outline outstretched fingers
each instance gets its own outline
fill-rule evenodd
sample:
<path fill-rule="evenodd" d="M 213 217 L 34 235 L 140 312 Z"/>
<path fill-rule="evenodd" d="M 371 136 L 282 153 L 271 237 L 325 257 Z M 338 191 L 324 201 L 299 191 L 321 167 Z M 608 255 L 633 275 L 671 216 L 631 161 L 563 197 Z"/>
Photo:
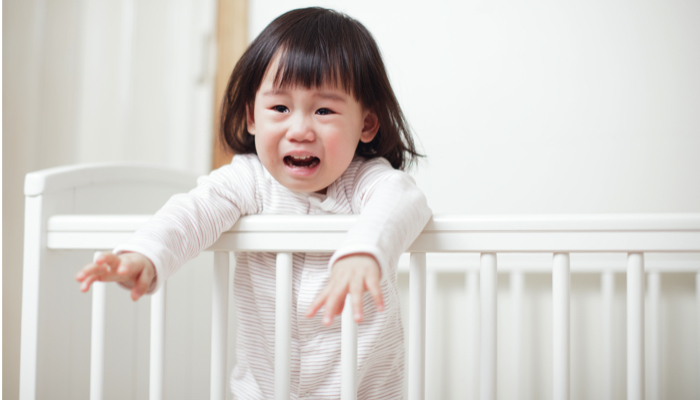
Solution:
<path fill-rule="evenodd" d="M 135 301 L 142 297 L 150 288 L 156 277 L 156 271 L 152 262 L 145 256 L 139 253 L 133 252 L 127 252 L 119 255 L 115 255 L 111 253 L 103 253 L 96 257 L 94 262 L 86 266 L 76 274 L 76 280 L 81 283 L 80 290 L 86 292 L 94 282 L 100 281 L 105 282 L 120 282 L 121 285 L 131 289 L 131 298 Z"/>
<path fill-rule="evenodd" d="M 75 279 L 81 283 L 80 290 L 84 292 L 88 291 L 93 282 L 100 281 L 107 281 L 114 280 L 115 272 L 120 262 L 118 257 L 110 253 L 103 253 L 96 258 L 94 263 L 86 265 L 83 269 L 76 274 Z"/>
<path fill-rule="evenodd" d="M 317 296 L 307 310 L 305 316 L 308 318 L 313 317 L 323 306 L 330 290 L 329 286 L 326 286 Z"/>
<path fill-rule="evenodd" d="M 384 311 L 385 307 L 380 283 L 380 278 L 379 273 L 370 273 L 365 279 L 365 289 L 369 292 L 378 311 Z"/>
<path fill-rule="evenodd" d="M 381 271 L 375 259 L 371 256 L 360 254 L 339 259 L 335 264 L 328 284 L 314 300 L 306 313 L 306 317 L 312 317 L 322 308 L 324 308 L 323 324 L 329 326 L 332 322 L 334 316 L 341 314 L 345 306 L 347 294 L 350 293 L 350 302 L 347 306 L 352 307 L 353 317 L 356 322 L 360 322 L 364 319 L 363 306 L 363 297 L 364 291 L 369 291 L 378 311 L 384 311 L 384 305 L 380 282 Z"/>
<path fill-rule="evenodd" d="M 328 296 L 324 305 L 324 311 L 323 324 L 326 326 L 330 326 L 332 322 L 335 315 L 341 314 L 345 305 L 345 301 L 346 295 L 348 291 L 346 286 L 337 286 L 332 289 Z"/>
<path fill-rule="evenodd" d="M 384 311 L 384 306 L 383 297 L 380 284 L 380 279 L 379 274 L 370 272 L 364 278 L 360 277 L 355 277 L 350 284 L 350 291 L 353 309 L 353 315 L 356 322 L 360 322 L 364 319 L 363 302 L 363 297 L 364 291 L 368 291 L 373 300 L 375 306 L 378 311 Z"/>
<path fill-rule="evenodd" d="M 140 272 L 137 279 L 135 284 L 131 291 L 131 297 L 133 301 L 136 301 L 142 296 L 146 293 L 149 288 L 154 277 L 154 270 L 151 268 L 143 268 Z"/>
<path fill-rule="evenodd" d="M 322 308 L 324 308 L 323 324 L 326 326 L 330 326 L 334 316 L 339 314 L 343 311 L 345 297 L 348 291 L 347 288 L 347 284 L 338 286 L 336 285 L 328 284 L 314 300 L 306 312 L 306 317 L 312 317 Z"/>
<path fill-rule="evenodd" d="M 362 308 L 364 287 L 364 283 L 361 277 L 354 276 L 349 285 L 350 289 L 350 298 L 352 303 L 352 307 L 353 317 L 356 322 L 361 322 L 363 317 L 363 310 Z"/>

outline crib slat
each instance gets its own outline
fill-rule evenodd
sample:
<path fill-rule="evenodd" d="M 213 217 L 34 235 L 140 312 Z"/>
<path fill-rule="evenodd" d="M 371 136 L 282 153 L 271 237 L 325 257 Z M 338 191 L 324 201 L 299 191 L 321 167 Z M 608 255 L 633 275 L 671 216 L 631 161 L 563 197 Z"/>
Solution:
<path fill-rule="evenodd" d="M 214 274 L 212 304 L 212 332 L 211 357 L 210 398 L 213 400 L 225 400 L 227 391 L 226 388 L 228 320 L 229 280 L 229 252 L 214 252 Z"/>
<path fill-rule="evenodd" d="M 649 288 L 648 292 L 649 320 L 649 347 L 648 364 L 649 370 L 648 379 L 649 387 L 647 391 L 650 400 L 660 400 L 660 339 L 660 317 L 659 319 L 661 277 L 659 272 L 652 272 L 648 274 L 648 280 Z"/>
<path fill-rule="evenodd" d="M 480 395 L 481 400 L 496 400 L 496 369 L 497 299 L 497 265 L 495 253 L 482 253 L 480 257 L 480 281 L 481 313 L 480 320 L 481 332 L 480 339 L 481 343 L 480 372 Z"/>
<path fill-rule="evenodd" d="M 607 271 L 601 274 L 601 288 L 602 302 L 603 306 L 601 312 L 602 318 L 603 340 L 603 395 L 602 400 L 614 400 L 614 386 L 616 371 L 613 364 L 614 360 L 613 356 L 614 352 L 613 344 L 614 336 L 614 308 L 615 286 L 615 274 L 611 271 Z"/>
<path fill-rule="evenodd" d="M 524 274 L 520 271 L 515 271 L 510 273 L 510 286 L 512 317 L 511 329 L 512 353 L 512 379 L 511 392 L 509 398 L 516 400 L 521 398 L 522 389 L 521 358 L 522 351 L 521 347 L 523 331 L 521 328 L 523 326 L 522 307 L 524 287 Z"/>
<path fill-rule="evenodd" d="M 555 253 L 553 257 L 553 273 L 552 277 L 553 293 L 553 400 L 565 400 L 569 399 L 570 376 L 569 373 L 570 368 L 569 357 L 570 356 L 569 347 L 570 335 L 569 337 L 570 309 L 569 305 L 570 299 L 570 262 L 568 253 Z"/>
<path fill-rule="evenodd" d="M 105 319 L 106 303 L 106 282 L 95 282 L 92 286 L 93 293 L 92 298 L 91 346 L 90 385 L 90 400 L 102 400 L 104 397 L 104 357 L 105 335 L 106 323 Z M 95 259 L 99 254 L 97 252 Z"/>
<path fill-rule="evenodd" d="M 292 291 L 292 272 L 293 258 L 292 253 L 278 253 L 276 260 L 276 314 L 275 337 L 275 400 L 290 400 L 291 372 L 291 313 Z"/>
<path fill-rule="evenodd" d="M 469 362 L 468 365 L 467 376 L 464 377 L 468 395 L 467 399 L 474 400 L 479 399 L 479 366 L 480 368 L 479 345 L 479 272 L 476 270 L 469 270 L 466 275 L 467 300 L 468 320 L 467 318 L 468 340 L 468 353 L 467 358 Z"/>
<path fill-rule="evenodd" d="M 696 328 L 699 335 L 697 344 L 700 349 L 700 272 L 699 272 L 697 273 L 696 274 L 696 298 L 697 308 L 696 306 L 697 314 L 697 326 Z M 700 376 L 698 376 L 698 381 L 700 385 Z M 698 355 L 700 358 L 700 351 L 698 351 Z M 700 392 L 700 387 L 697 387 L 698 391 Z"/>
<path fill-rule="evenodd" d="M 349 293 L 346 297 L 345 304 L 342 314 L 341 337 L 341 400 L 356 400 L 357 396 L 357 324 L 354 319 L 353 314 L 351 297 Z"/>
<path fill-rule="evenodd" d="M 644 365 L 644 262 L 642 253 L 628 253 L 627 278 L 627 371 L 628 375 L 627 380 L 627 392 L 629 400 L 644 400 Z"/>
<path fill-rule="evenodd" d="M 428 399 L 437 399 L 446 397 L 447 391 L 442 381 L 442 377 L 444 372 L 440 357 L 444 343 L 440 336 L 440 318 L 442 313 L 438 310 L 437 301 L 437 281 L 438 273 L 433 269 L 427 269 L 427 261 L 426 264 L 425 312 L 424 357 L 424 396 Z M 425 371 L 430 371 L 430 373 L 425 373 Z"/>
<path fill-rule="evenodd" d="M 164 282 L 160 290 L 151 296 L 151 317 L 150 350 L 150 365 L 149 400 L 162 400 L 164 397 L 164 369 L 165 347 L 165 300 L 166 296 L 167 282 Z"/>
<path fill-rule="evenodd" d="M 408 351 L 409 361 L 408 366 L 409 370 L 408 393 L 409 400 L 421 400 L 425 398 L 425 324 L 426 278 L 426 253 L 411 253 L 410 260 L 409 301 L 409 344 Z"/>

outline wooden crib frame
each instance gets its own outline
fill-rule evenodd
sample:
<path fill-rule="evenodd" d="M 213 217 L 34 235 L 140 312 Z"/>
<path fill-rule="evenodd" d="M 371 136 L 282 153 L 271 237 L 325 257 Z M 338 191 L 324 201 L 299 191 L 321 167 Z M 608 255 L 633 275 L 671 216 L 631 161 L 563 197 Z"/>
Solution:
<path fill-rule="evenodd" d="M 627 391 L 629 399 L 643 399 L 645 391 L 644 326 L 644 252 L 700 252 L 700 214 L 665 214 L 643 215 L 624 214 L 616 215 L 487 216 L 435 215 L 410 248 L 410 296 L 408 334 L 408 399 L 424 399 L 425 388 L 426 253 L 480 253 L 479 275 L 470 274 L 473 288 L 478 276 L 480 288 L 480 399 L 496 400 L 496 297 L 497 253 L 552 253 L 553 305 L 553 399 L 569 399 L 569 340 L 570 253 L 600 252 L 627 253 Z M 38 375 L 41 348 L 60 353 L 61 328 L 51 337 L 52 345 L 40 346 L 40 332 L 51 327 L 43 316 L 58 312 L 70 312 L 70 303 L 61 303 L 60 296 L 48 294 L 54 282 L 64 282 L 74 274 L 55 267 L 64 261 L 66 250 L 101 250 L 113 248 L 134 232 L 172 194 L 194 187 L 195 178 L 188 174 L 140 164 L 119 163 L 84 165 L 49 169 L 28 174 L 25 183 L 26 206 L 20 385 L 20 400 L 37 399 L 37 387 L 43 383 Z M 291 252 L 333 252 L 355 220 L 354 216 L 261 216 L 245 216 L 207 250 L 215 252 L 212 331 L 211 399 L 226 399 L 226 359 L 229 282 L 229 251 L 261 251 L 277 253 L 277 314 L 275 376 L 276 399 L 290 399 L 290 340 Z M 98 283 L 93 290 L 90 383 L 90 399 L 103 399 L 104 299 L 104 284 Z M 150 400 L 163 399 L 164 321 L 164 288 L 151 299 Z M 342 399 L 355 399 L 356 327 L 350 314 L 344 312 L 342 323 Z M 680 270 L 700 272 L 700 265 L 685 265 Z M 675 271 L 679 268 L 649 269 L 645 271 L 652 273 Z"/>

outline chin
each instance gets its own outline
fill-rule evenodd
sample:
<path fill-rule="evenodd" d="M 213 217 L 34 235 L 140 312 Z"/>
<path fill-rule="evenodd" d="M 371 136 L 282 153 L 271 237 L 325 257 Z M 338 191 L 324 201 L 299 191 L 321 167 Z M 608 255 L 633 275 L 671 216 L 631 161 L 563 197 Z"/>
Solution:
<path fill-rule="evenodd" d="M 288 189 L 294 192 L 299 193 L 313 193 L 321 191 L 325 191 L 326 186 L 320 187 L 320 188 L 316 185 L 306 184 L 298 182 L 279 182 Z"/>

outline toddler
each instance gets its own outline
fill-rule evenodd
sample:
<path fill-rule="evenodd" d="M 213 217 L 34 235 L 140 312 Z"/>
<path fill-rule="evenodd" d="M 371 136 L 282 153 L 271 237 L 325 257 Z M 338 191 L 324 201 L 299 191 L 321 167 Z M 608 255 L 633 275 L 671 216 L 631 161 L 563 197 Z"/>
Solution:
<path fill-rule="evenodd" d="M 340 398 L 340 317 L 347 293 L 351 294 L 353 315 L 358 324 L 358 399 L 401 399 L 404 373 L 404 347 L 396 280 L 397 261 L 432 216 L 424 196 L 404 169 L 418 157 L 408 126 L 391 87 L 377 45 L 364 26 L 344 14 L 321 8 L 291 10 L 276 19 L 252 42 L 232 72 L 222 107 L 221 139 L 235 154 L 231 163 L 198 180 L 198 186 L 188 193 L 174 196 L 131 239 L 84 268 L 75 276 L 84 292 L 96 281 L 115 281 L 131 289 L 132 300 L 156 291 L 173 272 L 216 240 L 244 214 L 360 214 L 357 222 L 349 231 L 338 250 L 332 254 L 293 254 L 291 388 L 292 398 Z M 275 253 L 236 253 L 234 294 L 238 312 L 237 363 L 231 376 L 231 389 L 236 399 L 269 399 L 274 397 Z"/>

